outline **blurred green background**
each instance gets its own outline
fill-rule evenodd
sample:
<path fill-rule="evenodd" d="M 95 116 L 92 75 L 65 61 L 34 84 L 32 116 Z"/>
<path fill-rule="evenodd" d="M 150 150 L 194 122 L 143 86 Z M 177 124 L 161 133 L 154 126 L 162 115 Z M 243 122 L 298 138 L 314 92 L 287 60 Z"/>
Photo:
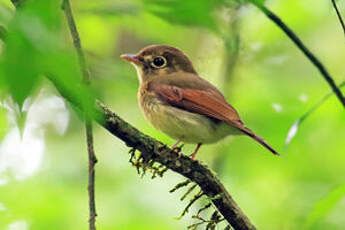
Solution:
<path fill-rule="evenodd" d="M 166 44 L 180 48 L 189 55 L 200 75 L 214 84 L 224 92 L 229 102 L 236 108 L 248 126 L 281 152 L 279 159 L 247 137 L 234 137 L 202 148 L 197 158 L 209 165 L 218 175 L 234 199 L 257 227 L 266 230 L 286 229 L 342 230 L 345 225 L 345 154 L 344 109 L 334 95 L 301 124 L 295 137 L 286 146 L 285 141 L 291 125 L 331 90 L 320 74 L 287 37 L 255 7 L 243 1 L 207 0 L 192 1 L 170 0 L 115 0 L 89 1 L 73 0 L 71 3 L 92 77 L 92 92 L 119 115 L 142 131 L 170 145 L 174 141 L 154 129 L 143 117 L 137 105 L 138 82 L 135 69 L 118 56 L 123 53 L 135 53 L 148 44 Z M 0 26 L 8 31 L 0 47 L 0 98 L 0 229 L 20 230 L 25 229 L 87 229 L 88 210 L 87 185 L 87 159 L 84 126 L 78 115 L 68 103 L 61 99 L 51 83 L 40 75 L 51 71 L 80 96 L 85 97 L 76 86 L 80 79 L 80 75 L 67 25 L 57 0 L 33 0 L 16 12 L 9 0 L 0 0 Z M 151 180 L 149 174 L 141 179 L 129 162 L 128 147 L 96 124 L 94 130 L 95 147 L 99 162 L 96 169 L 97 227 L 102 230 L 161 229 L 185 229 L 195 221 L 191 217 L 204 203 L 200 200 L 182 220 L 176 220 L 189 200 L 180 202 L 179 198 L 186 190 L 171 194 L 167 191 L 184 178 L 170 171 L 161 178 Z M 330 1 L 298 0 L 272 0 L 265 3 L 270 9 L 278 14 L 303 40 L 328 68 L 338 84 L 345 80 L 345 38 Z M 345 15 L 345 1 L 338 1 L 340 12 Z M 184 149 L 185 154 L 191 152 L 195 146 L 187 145 Z M 210 210 L 205 216 L 212 215 Z"/>

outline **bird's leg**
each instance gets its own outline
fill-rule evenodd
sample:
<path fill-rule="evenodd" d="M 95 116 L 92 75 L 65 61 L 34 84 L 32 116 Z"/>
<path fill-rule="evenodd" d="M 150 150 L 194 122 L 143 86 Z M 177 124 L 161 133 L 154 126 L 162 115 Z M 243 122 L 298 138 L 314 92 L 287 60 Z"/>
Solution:
<path fill-rule="evenodd" d="M 177 153 L 178 157 L 180 157 L 180 155 L 181 147 L 176 148 L 178 147 L 177 146 L 181 141 L 181 139 L 179 139 L 169 148 L 172 150 Z M 174 150 L 177 149 L 177 151 Z"/>
<path fill-rule="evenodd" d="M 181 141 L 181 139 L 179 139 L 170 147 L 173 151 Z"/>
<path fill-rule="evenodd" d="M 195 156 L 200 148 L 202 144 L 203 143 L 198 143 L 197 146 L 194 151 L 190 156 L 192 160 L 196 160 Z"/>

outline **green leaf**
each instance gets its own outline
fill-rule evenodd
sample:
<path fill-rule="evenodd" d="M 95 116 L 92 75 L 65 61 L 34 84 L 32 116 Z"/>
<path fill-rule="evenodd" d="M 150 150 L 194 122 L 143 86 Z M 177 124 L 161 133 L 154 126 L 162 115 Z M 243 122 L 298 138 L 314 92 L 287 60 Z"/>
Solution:
<path fill-rule="evenodd" d="M 341 186 L 340 186 L 333 190 L 327 195 L 322 199 L 315 204 L 306 221 L 306 228 L 304 229 L 311 229 L 316 223 L 327 215 L 336 205 L 345 195 L 345 184 Z"/>
<path fill-rule="evenodd" d="M 52 81 L 59 90 L 63 90 L 62 94 L 67 100 L 71 100 L 79 106 L 87 114 L 92 113 L 93 109 L 94 109 L 95 95 L 82 81 L 82 75 L 80 71 L 80 67 L 76 57 L 70 53 L 65 51 L 61 51 L 54 54 L 51 58 L 47 58 L 45 69 L 48 74 L 48 78 Z"/>
<path fill-rule="evenodd" d="M 203 27 L 211 30 L 217 32 L 218 30 L 214 13 L 217 8 L 222 5 L 223 1 L 219 0 L 200 0 L 196 1 L 174 0 L 144 0 L 144 5 L 146 10 L 159 17 L 160 17 L 169 22 L 183 25 Z"/>
<path fill-rule="evenodd" d="M 0 6 L 0 24 L 7 24 L 10 20 L 13 14 L 13 10 L 6 6 L 2 4 Z"/>
<path fill-rule="evenodd" d="M 4 81 L 7 86 L 9 92 L 21 108 L 25 99 L 37 85 L 39 79 L 39 75 L 42 71 L 41 61 L 50 52 L 60 46 L 56 42 L 57 33 L 60 23 L 58 11 L 59 5 L 57 0 L 37 0 L 28 2 L 18 9 L 13 20 L 9 23 L 5 41 L 6 46 L 4 51 L 2 63 Z"/>
<path fill-rule="evenodd" d="M 3 61 L 4 75 L 9 91 L 14 99 L 19 105 L 21 107 L 25 99 L 30 93 L 38 80 L 37 57 L 33 48 L 27 40 L 23 38 L 22 34 L 10 32 L 7 36 L 7 44 L 6 49 L 4 55 L 5 57 Z"/>
<path fill-rule="evenodd" d="M 64 40 L 62 40 L 60 1 L 56 0 L 36 0 L 26 2 L 18 9 L 13 20 L 9 23 L 7 32 L 5 38 L 5 49 L 0 64 L 0 74 L 1 78 L 0 83 L 1 91 L 7 91 L 19 106 L 19 112 L 17 122 L 20 127 L 24 127 L 25 120 L 25 116 L 21 108 L 25 100 L 38 85 L 41 76 L 47 75 L 53 76 L 54 80 L 64 87 L 64 88 L 73 98 L 74 102 L 78 103 L 83 111 L 87 111 L 92 109 L 94 104 L 94 95 L 82 84 L 79 64 L 73 49 L 73 54 L 64 47 Z"/>
<path fill-rule="evenodd" d="M 266 0 L 246 0 L 244 1 L 250 2 L 256 5 L 263 5 L 264 4 Z"/>

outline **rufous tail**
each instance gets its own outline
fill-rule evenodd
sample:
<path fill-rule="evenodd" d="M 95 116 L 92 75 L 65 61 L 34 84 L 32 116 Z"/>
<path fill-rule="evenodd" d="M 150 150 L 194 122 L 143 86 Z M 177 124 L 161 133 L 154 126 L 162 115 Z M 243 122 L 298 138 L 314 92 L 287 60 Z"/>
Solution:
<path fill-rule="evenodd" d="M 255 134 L 254 132 L 249 129 L 245 127 L 241 128 L 240 127 L 240 131 L 241 131 L 247 135 L 251 137 L 259 143 L 265 147 L 269 150 L 274 154 L 277 155 L 281 155 L 276 151 L 267 143 L 260 137 Z"/>

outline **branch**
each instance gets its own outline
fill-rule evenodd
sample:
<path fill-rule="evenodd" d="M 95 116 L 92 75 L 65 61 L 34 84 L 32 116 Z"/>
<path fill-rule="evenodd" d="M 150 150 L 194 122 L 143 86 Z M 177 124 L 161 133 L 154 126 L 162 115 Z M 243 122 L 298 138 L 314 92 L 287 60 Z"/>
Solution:
<path fill-rule="evenodd" d="M 337 14 L 339 20 L 343 29 L 344 33 L 345 36 L 345 24 L 343 20 L 336 4 L 335 0 L 332 0 L 332 3 L 335 10 Z"/>
<path fill-rule="evenodd" d="M 127 146 L 140 150 L 143 158 L 152 160 L 159 163 L 189 179 L 199 185 L 205 195 L 212 198 L 212 202 L 218 210 L 235 230 L 252 230 L 256 229 L 255 227 L 235 202 L 214 173 L 199 162 L 191 160 L 188 156 L 183 155 L 182 153 L 178 154 L 162 143 L 149 136 L 146 135 L 141 132 L 122 119 L 100 102 L 97 102 L 97 106 L 98 116 L 96 116 L 97 121 L 112 134 L 125 142 Z"/>
<path fill-rule="evenodd" d="M 95 154 L 93 141 L 92 120 L 89 119 L 87 114 L 85 114 L 85 122 L 86 136 L 88 155 L 89 166 L 88 169 L 88 182 L 89 204 L 89 230 L 96 230 L 95 224 L 96 220 L 97 213 L 96 215 L 95 194 L 95 164 L 97 163 L 97 159 Z M 73 15 L 70 4 L 69 0 L 63 0 L 62 7 L 66 17 L 69 27 L 71 35 L 73 39 L 74 46 L 77 53 L 80 66 L 83 76 L 83 80 L 86 85 L 90 84 L 90 74 L 86 65 L 85 56 L 83 52 L 79 35 Z"/>
<path fill-rule="evenodd" d="M 325 67 L 319 59 L 308 49 L 297 35 L 275 14 L 263 5 L 257 0 L 250 0 L 250 2 L 260 9 L 267 17 L 275 23 L 278 27 L 282 29 L 285 33 L 295 44 L 304 54 L 313 64 L 316 67 L 327 82 L 338 98 L 344 107 L 345 109 L 345 99 L 342 93 Z"/>

